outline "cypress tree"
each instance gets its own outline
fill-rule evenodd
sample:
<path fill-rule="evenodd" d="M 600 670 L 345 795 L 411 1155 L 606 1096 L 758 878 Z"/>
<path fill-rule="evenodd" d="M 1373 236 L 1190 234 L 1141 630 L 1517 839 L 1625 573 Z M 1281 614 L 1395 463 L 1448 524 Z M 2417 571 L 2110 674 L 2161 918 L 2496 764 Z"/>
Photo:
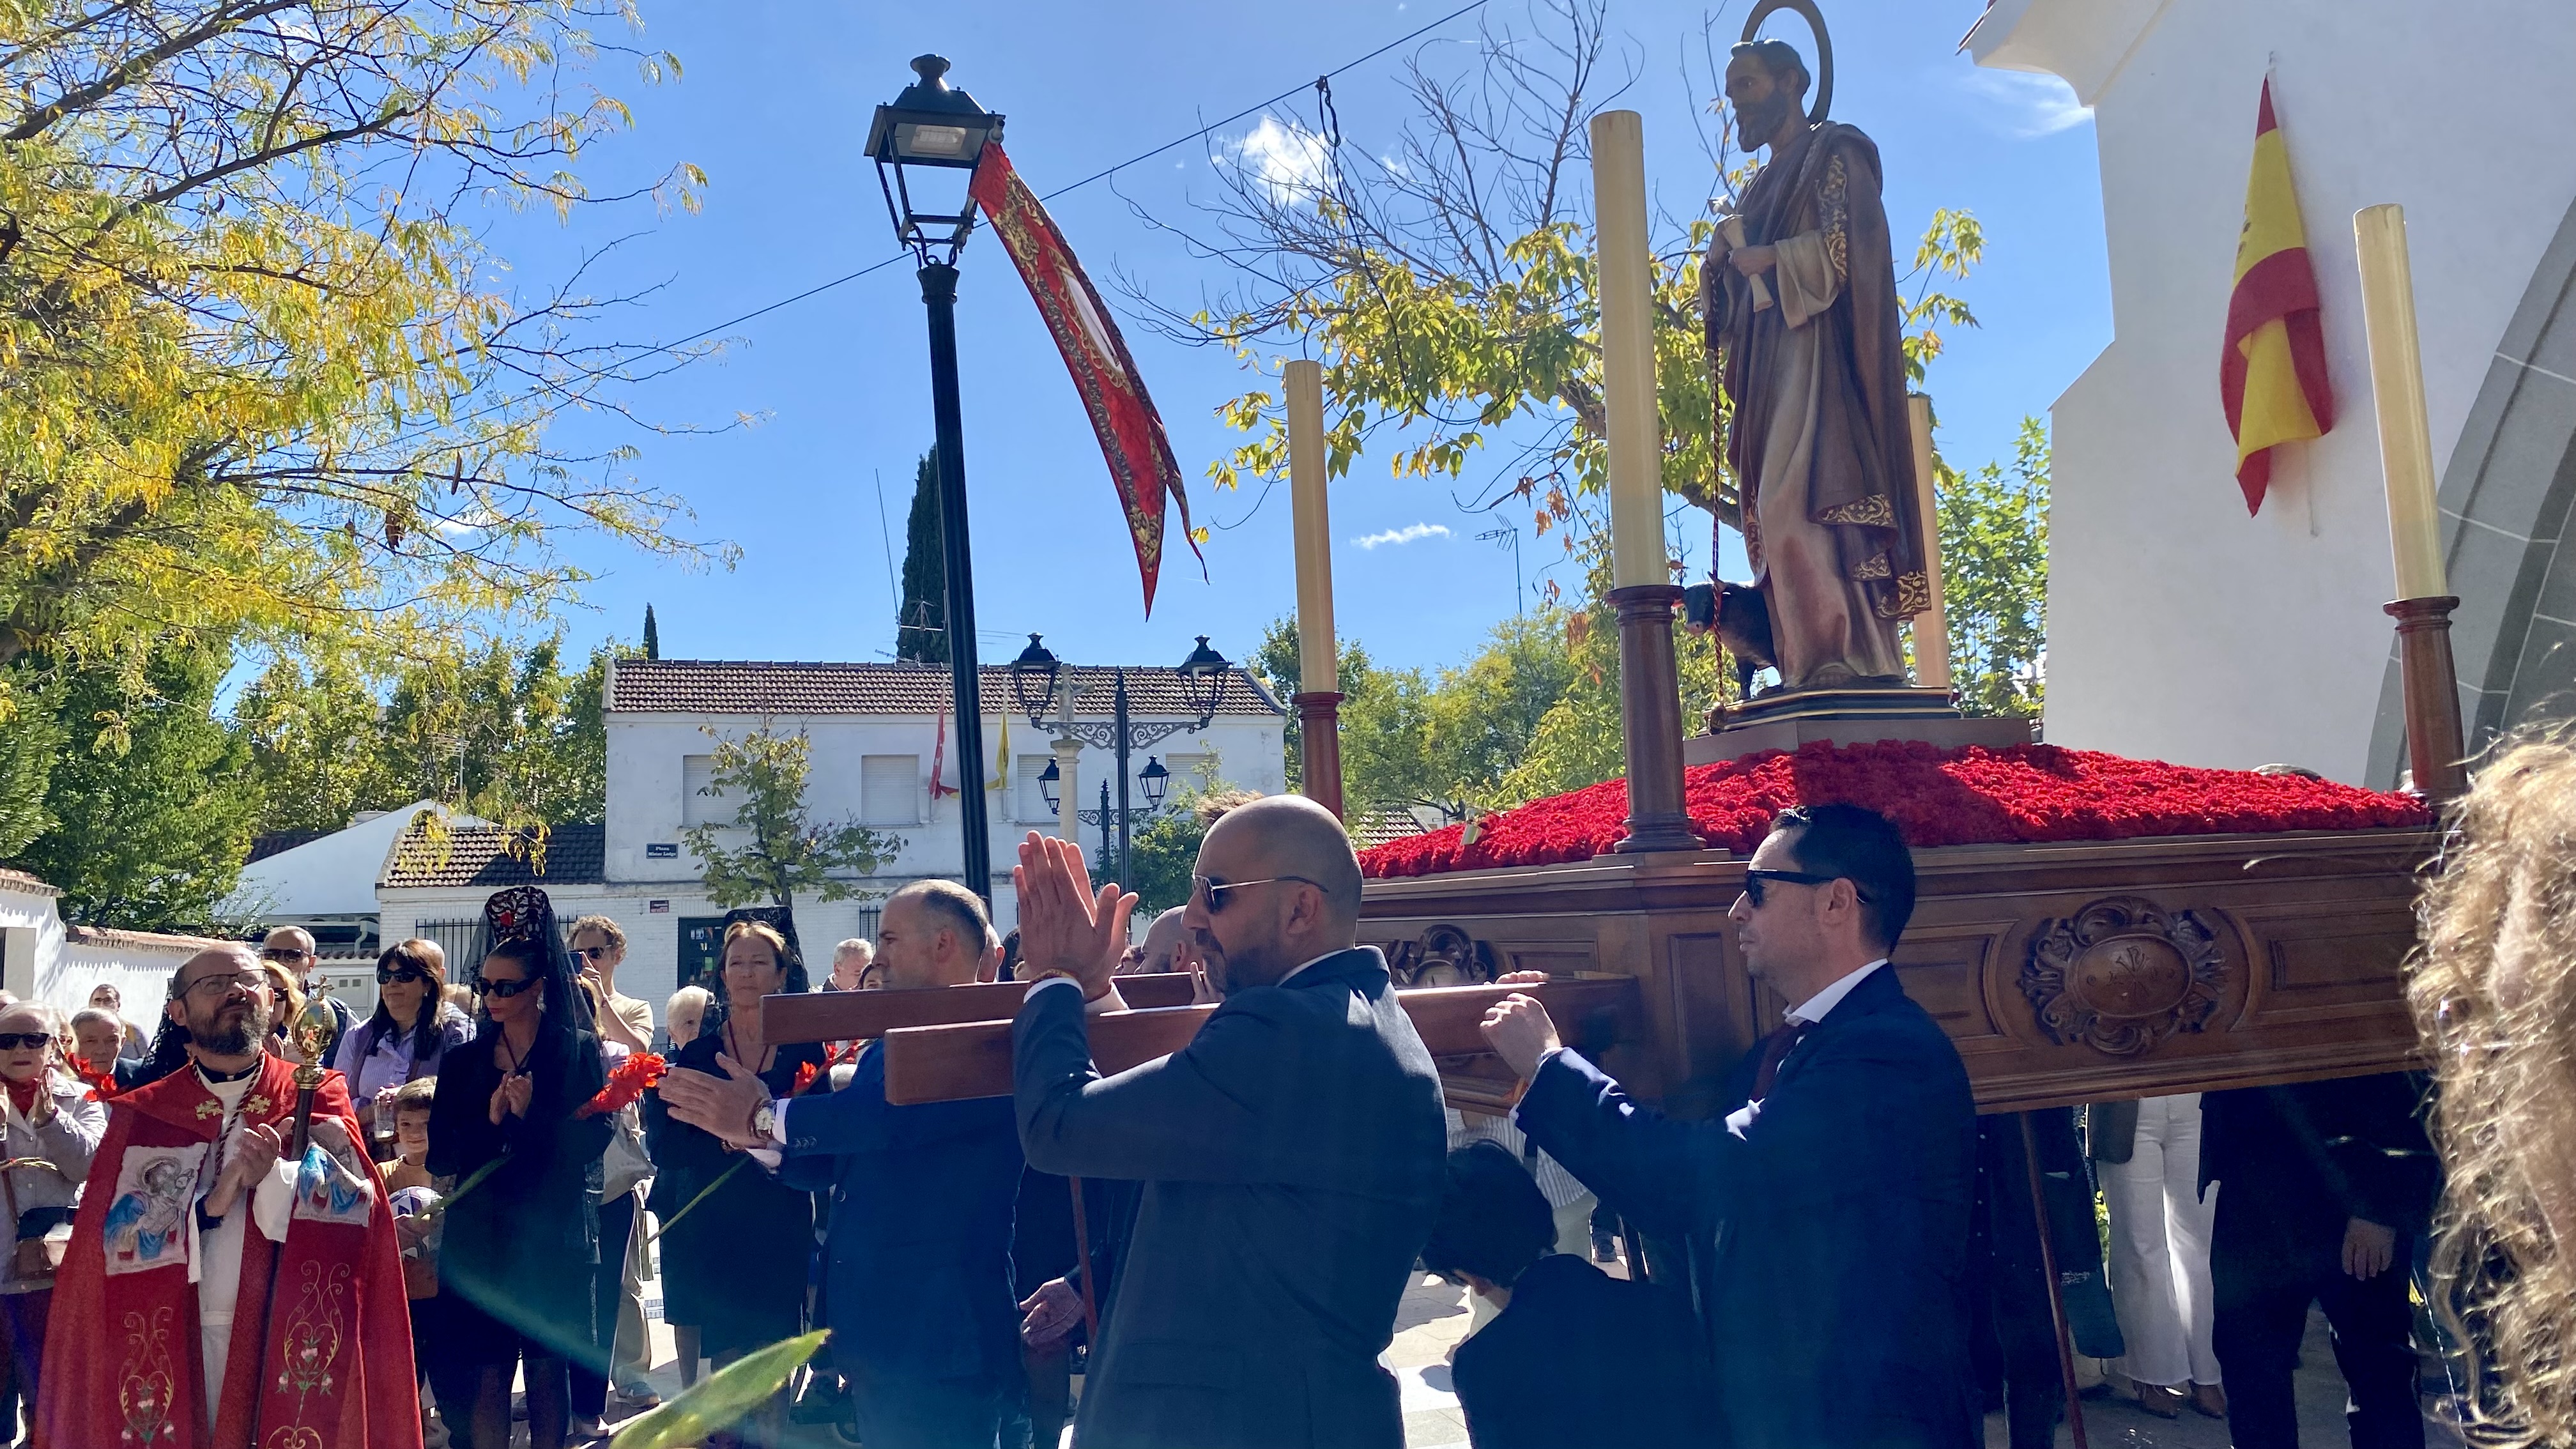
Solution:
<path fill-rule="evenodd" d="M 938 471 L 935 450 L 921 457 L 908 519 L 907 546 L 902 572 L 902 598 L 897 623 L 896 658 L 899 662 L 948 663 L 950 656 L 946 631 L 944 541 L 939 501 Z"/>
<path fill-rule="evenodd" d="M 658 660 L 660 656 L 657 625 L 652 604 L 648 603 L 644 618 L 642 636 L 642 652 L 644 657 L 651 660 Z"/>

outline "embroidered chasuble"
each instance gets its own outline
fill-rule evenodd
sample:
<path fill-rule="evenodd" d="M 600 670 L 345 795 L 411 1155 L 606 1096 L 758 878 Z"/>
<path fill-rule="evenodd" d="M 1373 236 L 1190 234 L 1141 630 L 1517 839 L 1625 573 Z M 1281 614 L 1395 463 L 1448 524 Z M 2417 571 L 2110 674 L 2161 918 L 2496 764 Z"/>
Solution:
<path fill-rule="evenodd" d="M 234 1082 L 211 1082 L 194 1067 L 115 1098 L 58 1276 L 31 1442 L 39 1449 L 420 1449 L 421 1430 L 406 1300 L 392 1221 L 373 1170 L 341 1144 L 363 1143 L 341 1075 L 329 1072 L 315 1095 L 314 1121 L 337 1121 L 346 1137 L 312 1144 L 301 1162 L 284 1161 L 218 1218 L 204 1203 L 248 1127 L 265 1125 L 290 1134 L 296 1096 L 291 1063 L 269 1054 L 254 1074 Z"/>
<path fill-rule="evenodd" d="M 1717 384 L 1733 407 L 1724 453 L 1741 491 L 1743 532 L 1753 572 L 1769 603 L 1775 657 L 1787 689 L 1905 681 L 1898 624 L 1929 607 L 1924 520 L 1919 515 L 1892 257 L 1875 144 L 1853 127 L 1827 121 L 1772 158 L 1746 189 L 1741 213 L 1748 245 L 1773 246 L 1776 263 L 1764 274 L 1773 305 L 1757 308 L 1747 281 L 1713 249 L 1703 269 L 1705 342 Z"/>

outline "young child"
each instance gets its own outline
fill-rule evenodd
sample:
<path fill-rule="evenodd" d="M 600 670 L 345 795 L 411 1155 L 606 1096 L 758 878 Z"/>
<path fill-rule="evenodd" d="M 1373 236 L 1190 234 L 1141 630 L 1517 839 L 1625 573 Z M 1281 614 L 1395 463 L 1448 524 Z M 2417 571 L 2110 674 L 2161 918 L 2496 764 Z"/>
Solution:
<path fill-rule="evenodd" d="M 408 1187 L 433 1188 L 433 1181 L 425 1166 L 428 1143 L 428 1129 L 436 1088 L 436 1078 L 421 1078 L 404 1083 L 394 1094 L 396 1156 L 378 1165 L 388 1194 Z"/>

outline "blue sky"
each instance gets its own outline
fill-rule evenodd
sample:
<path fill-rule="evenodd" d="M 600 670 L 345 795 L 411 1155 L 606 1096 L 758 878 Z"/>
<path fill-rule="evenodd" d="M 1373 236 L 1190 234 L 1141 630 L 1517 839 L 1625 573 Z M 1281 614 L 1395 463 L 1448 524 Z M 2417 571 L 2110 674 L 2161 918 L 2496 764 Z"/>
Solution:
<path fill-rule="evenodd" d="M 892 234 L 862 142 L 871 110 L 909 80 L 908 58 L 934 49 L 953 60 L 952 80 L 1007 117 L 1012 159 L 1041 194 L 1340 65 L 1452 10 L 1459 0 L 1314 0 L 1288 7 L 1135 0 L 1113 7 L 992 1 L 974 6 L 648 4 L 643 44 L 677 53 L 686 78 L 648 88 L 612 57 L 598 79 L 635 109 L 635 129 L 584 157 L 583 174 L 602 193 L 685 159 L 708 173 L 702 212 L 655 217 L 631 211 L 499 218 L 492 240 L 534 290 L 584 250 L 621 237 L 613 278 L 660 288 L 616 325 L 628 340 L 674 340 L 890 255 Z M 567 422 L 569 440 L 621 437 L 641 444 L 635 475 L 690 500 L 692 536 L 739 546 L 739 567 L 695 572 L 607 547 L 574 554 L 601 575 L 567 628 L 575 643 L 635 635 L 651 601 L 667 657 L 869 660 L 890 651 L 894 610 L 877 482 L 897 568 L 915 460 L 931 440 L 923 313 L 910 265 L 892 266 L 732 330 L 726 353 L 631 395 L 646 414 L 674 422 L 757 421 L 711 437 L 634 437 L 593 418 Z M 1122 318 L 1212 539 L 1204 583 L 1185 549 L 1169 555 L 1150 622 L 1099 451 L 1038 315 L 999 245 L 980 234 L 965 253 L 958 315 L 980 632 L 986 659 L 1007 659 L 1031 629 L 1073 661 L 1177 663 L 1199 632 L 1239 659 L 1294 598 L 1285 495 L 1216 491 L 1202 469 L 1237 441 L 1213 411 L 1254 381 L 1228 355 L 1169 343 Z M 2043 411 L 2110 338 L 2093 126 L 2056 81 L 1979 71 L 1955 50 L 1979 0 L 1839 0 L 1834 116 L 1870 131 L 1886 158 L 1888 210 L 1903 254 L 1936 206 L 1967 207 L 1985 224 L 1986 267 L 1963 287 L 1984 328 L 1955 336 L 1929 379 L 1955 465 L 2007 456 L 2019 418 Z M 1460 512 L 1446 483 L 1390 477 L 1389 451 L 1361 459 L 1333 491 L 1340 631 L 1387 664 L 1457 663 L 1515 603 L 1513 555 L 1473 536 L 1498 521 Z M 1050 208 L 1105 294 L 1121 270 L 1175 300 L 1192 300 L 1216 274 L 1133 213 L 1175 217 L 1215 190 L 1204 143 L 1192 143 L 1060 199 Z M 1681 217 L 1697 213 L 1712 180 L 1690 120 L 1707 98 L 1681 74 L 1708 10 L 1698 5 L 1610 0 L 1611 70 L 1636 72 L 1619 104 L 1643 111 L 1658 207 Z M 1408 111 L 1395 82 L 1409 53 L 1438 69 L 1469 60 L 1479 17 L 1469 16 L 1333 82 L 1345 140 L 1384 153 Z M 1492 27 L 1534 28 L 1525 0 L 1492 0 L 1481 16 Z M 1534 584 L 1559 548 L 1524 534 L 1521 567 Z M 1705 515 L 1686 509 L 1681 526 L 1695 565 L 1707 559 Z M 1313 123 L 1309 94 L 1273 109 L 1275 121 Z M 1235 147 L 1259 118 L 1229 126 L 1210 145 Z M 1728 38 L 1746 7 L 1719 12 Z M 1799 23 L 1771 27 L 1806 47 Z"/>

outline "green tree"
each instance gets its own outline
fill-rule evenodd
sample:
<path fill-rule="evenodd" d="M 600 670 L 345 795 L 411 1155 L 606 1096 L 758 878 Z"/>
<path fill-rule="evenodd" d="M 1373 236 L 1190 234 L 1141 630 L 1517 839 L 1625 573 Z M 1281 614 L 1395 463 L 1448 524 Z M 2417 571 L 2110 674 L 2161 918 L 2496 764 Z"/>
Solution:
<path fill-rule="evenodd" d="M 899 850 L 900 840 L 851 823 L 825 824 L 812 821 L 804 800 L 810 772 L 810 743 L 804 733 L 782 734 L 767 725 L 737 740 L 706 731 L 716 741 L 706 796 L 739 800 L 731 826 L 694 826 L 681 831 L 684 842 L 704 865 L 704 887 L 711 902 L 724 909 L 764 902 L 792 911 L 797 891 L 824 903 L 852 897 L 859 888 L 834 873 L 870 874 Z"/>
<path fill-rule="evenodd" d="M 337 829 L 361 809 L 392 809 L 426 797 L 504 824 L 539 828 L 604 820 L 606 754 L 604 693 L 608 662 L 619 647 L 604 644 L 576 672 L 563 669 L 558 635 L 523 645 L 493 644 L 459 660 L 435 659 L 407 664 L 382 681 L 366 677 L 346 658 L 317 662 L 279 657 L 244 691 L 232 714 L 251 744 L 251 769 L 264 797 L 263 822 L 272 829 Z"/>
<path fill-rule="evenodd" d="M 597 314 L 614 303 L 579 278 L 521 293 L 487 243 L 490 203 L 576 208 L 622 199 L 591 196 L 570 166 L 627 122 L 627 110 L 584 78 L 602 54 L 624 54 L 651 83 L 676 63 L 614 43 L 635 17 L 616 0 L 18 0 L 0 8 L 0 658 L 84 671 L 103 661 L 159 709 L 143 678 L 167 649 L 346 647 L 379 659 L 440 654 L 546 613 L 589 577 L 562 545 L 600 535 L 665 555 L 702 552 L 674 536 L 679 502 L 630 480 L 631 446 L 587 444 L 579 456 L 547 443 L 548 422 L 565 407 L 624 414 L 620 388 L 693 355 L 596 335 Z M 633 197 L 692 206 L 701 176 L 683 165 Z"/>
<path fill-rule="evenodd" d="M 657 623 L 652 605 L 648 603 L 645 611 L 641 643 L 642 657 L 649 660 L 657 660 L 661 658 Z"/>
<path fill-rule="evenodd" d="M 222 653 L 170 649 L 150 660 L 139 682 L 99 670 L 72 672 L 62 684 L 55 711 L 66 743 L 45 790 L 49 827 L 15 854 L 11 863 L 62 888 L 61 909 L 68 920 L 132 928 L 181 929 L 206 926 L 237 882 L 258 817 L 258 789 L 249 776 L 250 744 L 212 711 L 227 659 Z"/>
<path fill-rule="evenodd" d="M 2051 440 L 2037 417 L 2026 417 L 2021 424 L 2010 469 L 1992 461 L 1971 475 L 1936 466 L 1936 502 L 1953 683 L 1963 711 L 1970 714 L 2037 716 L 2043 707 Z"/>
<path fill-rule="evenodd" d="M 921 457 L 908 517 L 907 546 L 902 569 L 902 598 L 898 613 L 895 656 L 898 662 L 947 663 L 951 656 L 946 632 L 944 534 L 939 498 L 938 470 L 935 450 Z"/>

